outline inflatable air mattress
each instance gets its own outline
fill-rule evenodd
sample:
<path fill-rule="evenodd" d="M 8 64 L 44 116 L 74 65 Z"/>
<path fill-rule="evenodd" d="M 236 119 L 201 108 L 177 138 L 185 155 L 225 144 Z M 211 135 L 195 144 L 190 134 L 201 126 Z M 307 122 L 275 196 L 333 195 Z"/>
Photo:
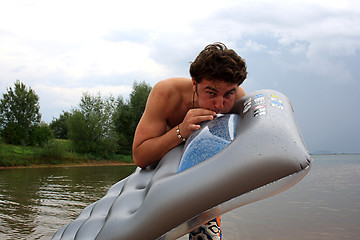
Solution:
<path fill-rule="evenodd" d="M 55 232 L 53 239 L 149 239 L 176 239 L 196 228 L 202 224 L 235 208 L 272 196 L 285 190 L 297 183 L 308 173 L 312 160 L 306 148 L 296 123 L 290 101 L 285 95 L 273 90 L 260 90 L 247 95 L 236 102 L 231 113 L 217 116 L 213 121 L 202 123 L 201 129 L 193 133 L 186 143 L 175 148 L 166 154 L 160 162 L 143 169 L 137 168 L 133 174 L 112 186 L 103 198 L 84 209 L 77 219 Z"/>

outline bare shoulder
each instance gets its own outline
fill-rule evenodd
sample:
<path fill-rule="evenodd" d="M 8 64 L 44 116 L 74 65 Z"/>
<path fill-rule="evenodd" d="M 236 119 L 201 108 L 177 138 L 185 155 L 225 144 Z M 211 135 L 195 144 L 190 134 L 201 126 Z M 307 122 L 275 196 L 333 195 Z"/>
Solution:
<path fill-rule="evenodd" d="M 157 83 L 154 87 L 155 90 L 158 91 L 169 93 L 176 92 L 180 92 L 191 86 L 191 79 L 187 78 L 177 77 L 173 78 L 169 78 L 161 81 Z"/>
<path fill-rule="evenodd" d="M 235 101 L 236 100 L 237 100 L 245 96 L 246 94 L 245 90 L 240 86 L 239 85 L 237 92 Z"/>
<path fill-rule="evenodd" d="M 170 115 L 173 110 L 179 107 L 179 105 L 183 103 L 184 95 L 188 92 L 191 87 L 191 80 L 187 78 L 171 78 L 160 81 L 153 88 L 149 96 L 145 110 L 145 114 L 151 113 L 152 116 L 155 112 L 159 114 L 158 116 L 160 117 L 162 116 L 166 118 Z"/>
<path fill-rule="evenodd" d="M 177 103 L 181 102 L 184 96 L 191 88 L 191 80 L 188 78 L 183 78 L 177 77 L 179 78 L 171 78 L 163 80 L 157 83 L 153 88 L 151 94 L 150 92 L 149 100 L 157 99 L 165 103 L 169 106 L 173 106 L 176 107 Z"/>

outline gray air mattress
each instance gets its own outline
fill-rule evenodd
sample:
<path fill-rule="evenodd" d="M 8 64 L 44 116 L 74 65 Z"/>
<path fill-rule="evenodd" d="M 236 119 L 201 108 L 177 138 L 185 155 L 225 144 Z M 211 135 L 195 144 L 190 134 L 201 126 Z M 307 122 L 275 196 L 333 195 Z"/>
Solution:
<path fill-rule="evenodd" d="M 160 162 L 143 169 L 137 168 L 133 174 L 112 186 L 103 198 L 84 209 L 76 219 L 56 232 L 52 239 L 122 239 L 127 240 L 142 239 L 176 239 L 206 222 L 235 208 L 269 197 L 287 189 L 302 179 L 309 171 L 312 160 L 303 141 L 295 120 L 292 107 L 288 98 L 281 93 L 271 90 L 260 90 L 247 95 L 235 103 L 231 114 L 220 115 L 213 121 L 202 123 L 202 128 L 191 136 L 186 143 L 175 148 L 168 152 Z"/>

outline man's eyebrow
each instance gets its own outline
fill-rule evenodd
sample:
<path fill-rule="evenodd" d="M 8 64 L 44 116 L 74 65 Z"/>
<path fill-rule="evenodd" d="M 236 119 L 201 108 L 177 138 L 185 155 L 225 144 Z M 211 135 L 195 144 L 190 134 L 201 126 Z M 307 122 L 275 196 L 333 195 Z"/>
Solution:
<path fill-rule="evenodd" d="M 206 86 L 205 89 L 207 89 L 217 92 L 219 91 L 217 89 L 210 86 Z"/>
<path fill-rule="evenodd" d="M 219 92 L 218 91 L 217 89 L 210 86 L 206 86 L 205 89 L 208 89 L 215 92 Z M 231 89 L 227 91 L 226 92 L 227 95 L 228 93 L 236 91 L 236 88 L 232 88 L 234 89 Z"/>
<path fill-rule="evenodd" d="M 236 91 L 236 88 L 234 88 L 230 90 L 225 93 L 228 93 Z"/>

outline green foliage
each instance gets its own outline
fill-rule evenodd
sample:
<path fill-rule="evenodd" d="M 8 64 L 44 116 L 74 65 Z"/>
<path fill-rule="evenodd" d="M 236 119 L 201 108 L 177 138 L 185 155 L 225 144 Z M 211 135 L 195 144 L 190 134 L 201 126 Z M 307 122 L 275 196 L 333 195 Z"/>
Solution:
<path fill-rule="evenodd" d="M 133 138 L 136 127 L 143 113 L 146 104 L 147 98 L 151 90 L 150 86 L 144 82 L 140 83 L 135 82 L 133 86 L 133 90 L 130 95 L 130 99 L 126 102 L 120 97 L 116 100 L 112 97 L 101 97 L 100 94 L 96 95 L 91 95 L 84 92 L 78 109 L 74 109 L 70 115 L 65 115 L 51 123 L 52 129 L 59 123 L 62 117 L 61 129 L 67 128 L 69 139 L 73 142 L 75 150 L 80 153 L 88 153 L 98 155 L 107 158 L 115 153 L 130 154 L 131 152 Z"/>
<path fill-rule="evenodd" d="M 25 166 L 29 165 L 33 162 L 35 162 L 36 156 L 38 156 L 40 151 L 38 148 L 19 146 L 4 144 L 0 144 L 0 166 Z"/>
<path fill-rule="evenodd" d="M 139 83 L 135 82 L 133 85 L 133 90 L 130 96 L 129 101 L 125 102 L 119 98 L 113 118 L 115 129 L 119 137 L 119 152 L 122 153 L 127 154 L 131 153 L 132 145 L 133 140 L 135 131 L 138 123 L 145 109 L 146 104 L 148 96 L 151 90 L 151 86 L 143 82 Z"/>
<path fill-rule="evenodd" d="M 16 144 L 29 144 L 29 136 L 31 131 L 33 127 L 38 125 L 41 119 L 41 115 L 39 112 L 40 107 L 39 102 L 39 98 L 36 94 L 31 88 L 27 88 L 22 82 L 16 80 L 14 88 L 8 88 L 6 93 L 3 94 L 3 97 L 0 102 L 0 127 L 1 135 L 7 143 Z"/>
<path fill-rule="evenodd" d="M 66 157 L 68 149 L 66 143 L 63 141 L 56 139 L 51 139 L 44 145 L 43 150 L 43 156 L 47 158 L 52 159 L 58 160 L 63 159 Z"/>
<path fill-rule="evenodd" d="M 30 145 L 37 146 L 42 146 L 51 139 L 53 138 L 53 134 L 49 126 L 45 123 L 41 123 L 41 124 L 33 126 L 30 132 L 29 137 L 29 141 Z"/>
<path fill-rule="evenodd" d="M 127 154 L 131 153 L 133 137 L 134 133 L 134 128 L 136 123 L 135 120 L 134 115 L 129 105 L 124 103 L 121 99 L 120 101 L 118 101 L 117 107 L 113 118 L 115 127 L 115 131 L 117 132 L 118 136 L 119 152 L 122 153 Z"/>
<path fill-rule="evenodd" d="M 133 139 L 136 127 L 143 113 L 151 87 L 144 82 L 139 83 L 135 82 L 129 100 L 125 101 L 120 97 L 116 100 L 111 96 L 107 97 L 103 97 L 99 94 L 95 95 L 84 93 L 77 109 L 74 109 L 70 112 L 63 112 L 58 119 L 54 119 L 49 126 L 44 123 L 40 123 L 41 117 L 39 110 L 39 98 L 31 88 L 27 88 L 22 82 L 16 80 L 15 87 L 7 89 L 7 93 L 3 94 L 0 104 L 0 140 L 3 142 L 18 145 L 29 145 L 42 147 L 40 153 L 33 153 L 26 157 L 21 154 L 14 153 L 13 148 L 10 152 L 0 149 L 0 153 L 1 161 L 9 161 L 6 163 L 0 163 L 7 165 L 22 165 L 31 164 L 38 159 L 63 159 L 68 157 L 71 151 L 64 147 L 58 139 L 71 139 L 66 144 L 72 143 L 73 150 L 85 157 L 85 159 L 91 158 L 110 159 L 119 158 L 123 159 L 126 155 L 126 161 L 132 161 L 130 157 Z M 17 160 L 12 162 L 12 158 Z M 55 136 L 57 140 L 52 139 Z"/>
<path fill-rule="evenodd" d="M 90 128 L 86 122 L 85 116 L 84 116 L 80 110 L 74 110 L 74 111 L 71 116 L 68 120 L 68 133 L 69 139 L 73 142 L 75 150 L 79 152 L 85 152 L 90 151 L 91 147 L 92 146 L 88 146 L 91 144 L 90 137 Z"/>
<path fill-rule="evenodd" d="M 19 123 L 15 122 L 8 122 L 3 128 L 1 132 L 2 137 L 5 142 L 9 144 L 20 145 L 26 145 L 28 142 L 29 133 L 27 132 L 31 129 L 27 129 Z"/>
<path fill-rule="evenodd" d="M 70 118 L 71 114 L 72 113 L 67 112 L 63 112 L 59 117 L 58 119 L 53 119 L 49 126 L 52 131 L 55 138 L 60 139 L 68 139 L 68 127 L 67 120 Z"/>
<path fill-rule="evenodd" d="M 50 139 L 43 147 L 25 146 L 20 146 L 5 144 L 0 143 L 0 166 L 10 167 L 13 166 L 21 166 L 57 164 L 69 164 L 69 165 L 81 163 L 85 163 L 89 162 L 94 163 L 94 161 L 100 161 L 105 163 L 109 163 L 106 159 L 111 159 L 110 163 L 116 162 L 121 162 L 132 163 L 132 156 L 130 155 L 111 154 L 107 158 L 95 155 L 74 153 L 72 147 L 72 143 L 68 140 Z"/>
<path fill-rule="evenodd" d="M 75 109 L 67 121 L 68 125 L 68 133 L 69 139 L 71 139 L 77 152 L 84 153 L 91 153 L 105 156 L 115 152 L 117 148 L 117 138 L 113 129 L 112 116 L 115 106 L 115 101 L 113 97 L 102 98 L 100 95 L 95 96 L 85 93 L 84 94 L 79 105 L 80 109 Z"/>
<path fill-rule="evenodd" d="M 146 104 L 148 96 L 151 90 L 152 89 L 150 85 L 149 85 L 144 82 L 139 83 L 135 82 L 133 85 L 133 90 L 131 94 L 130 95 L 130 100 L 129 105 L 134 115 L 134 119 L 137 125 L 145 109 Z"/>

